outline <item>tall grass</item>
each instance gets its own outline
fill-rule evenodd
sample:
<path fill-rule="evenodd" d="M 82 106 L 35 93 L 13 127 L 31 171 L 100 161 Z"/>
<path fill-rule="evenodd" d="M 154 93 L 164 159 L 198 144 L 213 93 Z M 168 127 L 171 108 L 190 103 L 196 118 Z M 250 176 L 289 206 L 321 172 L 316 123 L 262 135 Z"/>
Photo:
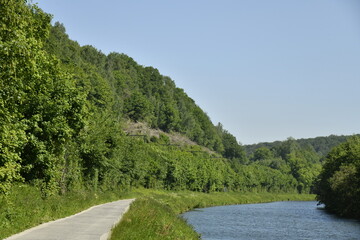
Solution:
<path fill-rule="evenodd" d="M 111 239 L 124 239 L 122 240 L 141 239 L 147 240 L 154 239 L 185 239 L 183 240 L 199 239 L 199 235 L 181 218 L 177 216 L 171 208 L 150 197 L 147 197 L 136 200 L 131 206 L 131 210 L 126 215 L 121 222 L 113 231 Z"/>

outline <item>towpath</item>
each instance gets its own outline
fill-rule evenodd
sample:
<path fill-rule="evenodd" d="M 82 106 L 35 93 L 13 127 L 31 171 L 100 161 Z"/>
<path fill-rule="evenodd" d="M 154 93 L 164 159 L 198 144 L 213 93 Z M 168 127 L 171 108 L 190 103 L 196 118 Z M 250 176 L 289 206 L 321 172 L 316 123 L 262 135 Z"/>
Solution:
<path fill-rule="evenodd" d="M 6 240 L 80 240 L 105 240 L 109 237 L 112 227 L 118 223 L 123 215 L 128 209 L 130 205 L 135 199 L 129 199 L 127 200 L 121 200 L 100 205 L 95 206 L 77 214 L 61 219 L 43 224 L 7 238 Z"/>

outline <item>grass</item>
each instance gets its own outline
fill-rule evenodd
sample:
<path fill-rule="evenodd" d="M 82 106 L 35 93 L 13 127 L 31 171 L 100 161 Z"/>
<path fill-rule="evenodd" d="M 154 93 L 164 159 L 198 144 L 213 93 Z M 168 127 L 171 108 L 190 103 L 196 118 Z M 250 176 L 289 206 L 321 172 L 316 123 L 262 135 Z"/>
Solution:
<path fill-rule="evenodd" d="M 181 218 L 176 215 L 171 208 L 152 198 L 147 197 L 145 198 L 141 198 L 135 201 L 131 206 L 131 210 L 126 215 L 121 222 L 113 231 L 111 239 L 122 239 L 126 240 L 135 239 L 145 239 L 149 240 L 154 239 L 199 239 L 199 235 Z"/>
<path fill-rule="evenodd" d="M 114 228 L 111 239 L 199 239 L 199 235 L 178 215 L 195 208 L 232 204 L 255 203 L 276 201 L 299 200 L 314 200 L 314 195 L 284 194 L 260 193 L 199 193 L 187 191 L 181 192 L 174 192 L 155 190 L 138 189 L 130 192 L 113 191 L 111 192 L 98 193 L 82 191 L 69 193 L 64 195 L 51 197 L 47 199 L 42 199 L 38 189 L 28 185 L 17 185 L 7 197 L 0 197 L 0 239 L 4 238 L 32 227 L 43 223 L 74 214 L 95 205 L 120 199 L 137 198 L 123 218 L 121 222 Z"/>
<path fill-rule="evenodd" d="M 138 190 L 136 193 L 139 197 L 131 206 L 129 211 L 123 217 L 120 223 L 114 229 L 111 238 L 112 240 L 125 239 L 192 239 L 199 239 L 200 237 L 187 222 L 178 215 L 195 208 L 207 207 L 221 205 L 268 202 L 277 201 L 286 201 L 290 200 L 295 201 L 314 200 L 314 195 L 284 194 L 260 193 L 210 193 L 210 194 L 190 192 L 174 192 Z"/>

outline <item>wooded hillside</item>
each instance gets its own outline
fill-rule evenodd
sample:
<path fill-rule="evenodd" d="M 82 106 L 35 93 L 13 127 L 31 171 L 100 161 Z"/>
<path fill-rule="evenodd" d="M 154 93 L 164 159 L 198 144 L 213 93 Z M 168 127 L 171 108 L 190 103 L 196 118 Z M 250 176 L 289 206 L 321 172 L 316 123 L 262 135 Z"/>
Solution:
<path fill-rule="evenodd" d="M 104 191 L 117 188 L 128 189 L 135 187 L 155 188 L 179 190 L 184 189 L 206 192 L 215 191 L 230 191 L 310 192 L 321 167 L 320 160 L 322 150 L 316 150 L 291 139 L 281 143 L 275 148 L 256 148 L 251 156 L 246 156 L 244 149 L 237 141 L 220 123 L 215 126 L 207 115 L 182 89 L 178 88 L 170 77 L 161 75 L 157 68 L 140 66 L 131 57 L 118 53 L 105 54 L 91 46 L 82 46 L 68 37 L 64 26 L 60 23 L 50 24 L 51 16 L 34 5 L 18 0 L 7 0 L 0 3 L 0 123 L 0 195 L 8 193 L 13 185 L 22 182 L 39 187 L 44 197 L 55 194 L 81 190 Z M 126 121 L 130 121 L 144 123 L 165 133 L 180 133 L 198 144 L 181 146 L 172 143 L 164 133 L 156 137 L 127 135 L 124 131 Z M 204 152 L 203 146 L 210 150 Z"/>

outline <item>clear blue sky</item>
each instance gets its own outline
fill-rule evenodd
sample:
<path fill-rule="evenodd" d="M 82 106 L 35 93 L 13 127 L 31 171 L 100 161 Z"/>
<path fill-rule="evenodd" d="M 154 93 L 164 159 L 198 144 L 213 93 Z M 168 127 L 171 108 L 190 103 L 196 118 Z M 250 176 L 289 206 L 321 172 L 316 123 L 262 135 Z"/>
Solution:
<path fill-rule="evenodd" d="M 267 141 L 284 140 L 288 137 L 300 138 L 360 133 L 360 0 L 221 0 L 184 0 L 180 1 L 158 0 L 106 0 L 102 1 L 88 0 L 35 0 L 43 10 L 54 15 L 54 20 L 64 24 L 71 39 L 78 41 L 82 45 L 92 45 L 106 54 L 113 51 L 127 54 L 142 65 L 155 67 L 164 75 L 170 76 L 210 117 L 214 124 L 221 122 L 241 143 L 246 144 Z"/>

